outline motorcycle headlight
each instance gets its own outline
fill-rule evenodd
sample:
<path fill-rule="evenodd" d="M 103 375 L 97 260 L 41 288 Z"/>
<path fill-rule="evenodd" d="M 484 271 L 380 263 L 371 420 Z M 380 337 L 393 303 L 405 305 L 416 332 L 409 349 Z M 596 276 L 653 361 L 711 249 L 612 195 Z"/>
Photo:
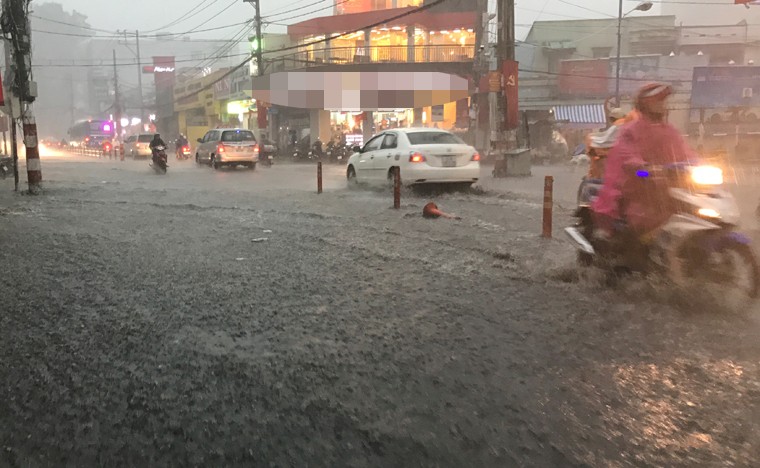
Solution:
<path fill-rule="evenodd" d="M 697 166 L 692 169 L 691 176 L 693 182 L 698 185 L 723 185 L 723 173 L 720 168 L 712 166 Z"/>

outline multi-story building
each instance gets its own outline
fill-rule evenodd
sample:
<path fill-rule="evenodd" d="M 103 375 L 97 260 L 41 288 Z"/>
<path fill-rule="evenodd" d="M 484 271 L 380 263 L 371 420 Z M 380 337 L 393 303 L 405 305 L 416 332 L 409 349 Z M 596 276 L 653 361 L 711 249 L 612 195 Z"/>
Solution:
<path fill-rule="evenodd" d="M 255 79 L 254 97 L 270 105 L 270 130 L 281 143 L 298 138 L 306 126 L 313 139 L 329 140 L 336 129 L 355 134 L 352 138 L 357 143 L 379 129 L 395 126 L 427 125 L 450 129 L 468 127 L 470 83 L 475 47 L 475 2 L 453 0 L 421 11 L 415 9 L 428 2 L 423 0 L 340 0 L 335 2 L 335 14 L 308 20 L 288 26 L 288 34 L 297 49 L 276 59 L 267 58 L 267 75 Z"/>

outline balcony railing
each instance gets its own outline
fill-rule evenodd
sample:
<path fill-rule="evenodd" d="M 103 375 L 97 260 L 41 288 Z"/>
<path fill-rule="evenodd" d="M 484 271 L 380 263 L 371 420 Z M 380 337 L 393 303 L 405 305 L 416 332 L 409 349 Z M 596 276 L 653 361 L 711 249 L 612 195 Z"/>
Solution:
<path fill-rule="evenodd" d="M 367 48 L 361 47 L 353 47 L 333 48 L 302 51 L 268 60 L 270 66 L 269 71 L 274 72 L 316 66 L 370 63 L 415 63 L 446 62 L 473 62 L 475 49 L 474 45 L 452 46 L 426 45 L 428 46 L 375 46 Z"/>

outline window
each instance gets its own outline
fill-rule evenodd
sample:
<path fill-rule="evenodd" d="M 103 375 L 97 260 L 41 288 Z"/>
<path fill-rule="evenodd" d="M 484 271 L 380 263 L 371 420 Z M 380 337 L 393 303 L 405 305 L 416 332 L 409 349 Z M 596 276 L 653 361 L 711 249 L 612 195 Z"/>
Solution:
<path fill-rule="evenodd" d="M 393 149 L 397 148 L 397 135 L 392 133 L 388 133 L 390 134 L 386 134 L 384 140 L 383 139 L 382 149 Z"/>
<path fill-rule="evenodd" d="M 152 141 L 153 139 L 153 135 L 145 134 L 139 135 L 138 142 L 143 143 L 147 143 Z"/>
<path fill-rule="evenodd" d="M 412 132 L 406 134 L 412 146 L 435 144 L 466 144 L 460 138 L 452 134 L 445 132 Z"/>
<path fill-rule="evenodd" d="M 374 151 L 380 149 L 381 144 L 383 140 L 383 134 L 372 139 L 364 146 L 363 153 Z"/>
<path fill-rule="evenodd" d="M 232 131 L 225 131 L 222 133 L 221 140 L 223 142 L 231 142 L 256 141 L 256 140 L 252 132 L 247 130 L 236 130 Z"/>

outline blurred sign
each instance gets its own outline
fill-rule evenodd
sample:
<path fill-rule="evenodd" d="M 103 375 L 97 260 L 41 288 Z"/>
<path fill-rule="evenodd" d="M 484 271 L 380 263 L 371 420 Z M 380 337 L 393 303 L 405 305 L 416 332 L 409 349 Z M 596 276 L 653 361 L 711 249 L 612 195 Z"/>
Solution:
<path fill-rule="evenodd" d="M 5 106 L 4 91 L 3 85 L 2 78 L 0 75 L 0 106 Z"/>
<path fill-rule="evenodd" d="M 634 57 L 622 57 L 620 67 L 621 71 L 620 76 L 620 92 L 623 96 L 627 95 L 632 96 L 645 84 L 650 81 L 656 81 L 660 79 L 659 66 L 660 56 L 636 56 Z M 614 95 L 616 90 L 616 82 L 617 64 L 616 60 L 609 60 L 609 85 L 608 92 Z"/>
<path fill-rule="evenodd" d="M 499 92 L 501 89 L 501 73 L 497 71 L 490 71 L 488 77 L 488 92 Z"/>
<path fill-rule="evenodd" d="M 609 85 L 610 80 L 608 75 L 609 65 L 607 59 L 597 59 L 593 60 L 574 60 L 562 61 L 560 65 L 560 76 L 558 82 L 560 95 L 564 97 L 588 97 L 601 98 L 608 95 Z"/>
<path fill-rule="evenodd" d="M 506 99 L 505 114 L 505 128 L 509 130 L 518 128 L 520 124 L 519 111 L 519 89 L 518 82 L 519 66 L 518 62 L 506 60 L 503 64 L 502 72 L 504 79 L 504 94 Z"/>
<path fill-rule="evenodd" d="M 760 106 L 760 66 L 723 66 L 719 67 L 698 67 L 694 68 L 692 87 L 692 107 L 701 108 L 717 108 L 751 106 Z"/>
<path fill-rule="evenodd" d="M 143 66 L 143 73 L 145 74 L 168 73 L 173 73 L 176 69 L 173 67 L 151 66 Z"/>

